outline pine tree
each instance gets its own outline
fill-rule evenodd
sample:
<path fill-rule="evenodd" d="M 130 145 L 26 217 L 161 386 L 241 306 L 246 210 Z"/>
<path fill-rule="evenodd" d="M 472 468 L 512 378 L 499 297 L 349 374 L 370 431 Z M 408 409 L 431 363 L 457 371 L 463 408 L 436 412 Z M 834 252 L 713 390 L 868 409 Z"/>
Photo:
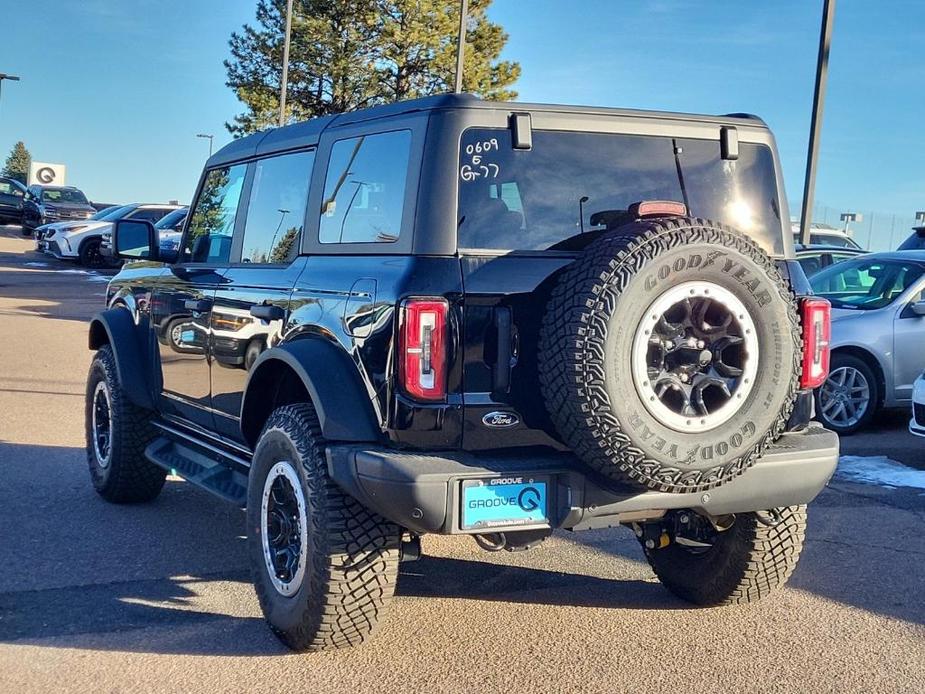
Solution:
<path fill-rule="evenodd" d="M 25 185 L 27 181 L 29 169 L 32 157 L 22 141 L 18 141 L 14 146 L 6 160 L 4 167 L 1 175 L 18 180 Z"/>
<path fill-rule="evenodd" d="M 293 12 L 287 97 L 287 120 L 298 120 L 453 90 L 460 0 L 295 0 Z M 255 26 L 247 25 L 230 37 L 231 60 L 226 60 L 227 84 L 248 109 L 225 125 L 236 137 L 277 124 L 286 0 L 258 0 Z M 492 0 L 470 0 L 463 84 L 464 90 L 494 100 L 516 99 L 516 93 L 508 88 L 519 78 L 520 64 L 498 59 L 508 37 L 500 26 L 487 20 L 486 11 Z"/>

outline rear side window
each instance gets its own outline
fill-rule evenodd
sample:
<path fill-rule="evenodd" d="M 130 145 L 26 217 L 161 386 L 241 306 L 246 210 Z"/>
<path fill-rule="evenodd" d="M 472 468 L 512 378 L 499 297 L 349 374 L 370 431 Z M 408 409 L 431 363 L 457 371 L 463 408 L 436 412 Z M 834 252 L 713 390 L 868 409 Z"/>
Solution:
<path fill-rule="evenodd" d="M 307 151 L 259 160 L 254 163 L 254 173 L 245 225 L 241 261 L 252 263 L 288 263 L 297 256 L 304 222 L 309 184 L 315 152 Z"/>
<path fill-rule="evenodd" d="M 411 142 L 411 130 L 403 130 L 336 141 L 332 148 L 326 176 L 320 228 L 320 242 L 325 244 L 340 243 L 391 243 L 398 240 L 401 230 Z"/>
<path fill-rule="evenodd" d="M 236 213 L 246 171 L 245 163 L 209 171 L 207 175 L 198 199 L 193 209 L 184 246 L 184 257 L 196 262 L 217 264 L 229 262 L 232 236 L 235 225 Z"/>
<path fill-rule="evenodd" d="M 142 208 L 144 209 L 139 209 L 127 217 L 138 220 L 146 220 L 154 223 L 160 220 L 169 210 L 158 208 Z"/>
<path fill-rule="evenodd" d="M 645 200 L 669 200 L 687 202 L 691 214 L 730 224 L 749 234 L 769 252 L 782 253 L 782 232 L 775 169 L 769 148 L 741 142 L 738 161 L 721 160 L 719 142 L 664 137 L 555 131 L 534 131 L 531 150 L 513 150 L 509 129 L 468 129 L 462 136 L 459 167 L 458 245 L 461 249 L 532 250 L 573 250 L 584 246 L 598 234 L 631 221 L 626 211 L 633 203 Z"/>

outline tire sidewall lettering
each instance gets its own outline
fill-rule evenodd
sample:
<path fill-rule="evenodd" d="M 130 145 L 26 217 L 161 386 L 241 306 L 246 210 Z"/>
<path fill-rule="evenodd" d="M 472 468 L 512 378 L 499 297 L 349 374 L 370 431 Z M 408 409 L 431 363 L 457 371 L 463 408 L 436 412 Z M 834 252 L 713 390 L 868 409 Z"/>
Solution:
<path fill-rule="evenodd" d="M 757 268 L 750 267 L 737 258 L 731 257 L 729 253 L 722 251 L 711 251 L 705 254 L 695 253 L 678 257 L 671 261 L 658 265 L 646 275 L 644 282 L 645 290 L 653 291 L 663 284 L 670 285 L 676 282 L 667 282 L 672 276 L 682 272 L 715 266 L 719 267 L 721 272 L 735 280 L 738 284 L 745 288 L 760 307 L 765 307 L 773 301 L 771 292 L 765 285 L 765 280 L 756 272 Z"/>

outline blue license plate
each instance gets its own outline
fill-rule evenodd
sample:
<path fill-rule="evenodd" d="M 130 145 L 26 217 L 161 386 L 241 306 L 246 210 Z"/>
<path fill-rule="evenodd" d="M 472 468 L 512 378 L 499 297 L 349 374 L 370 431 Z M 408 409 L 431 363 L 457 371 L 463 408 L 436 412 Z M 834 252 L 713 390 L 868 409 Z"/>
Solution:
<path fill-rule="evenodd" d="M 465 480 L 462 484 L 462 509 L 461 528 L 465 530 L 542 525 L 548 525 L 547 482 L 518 477 L 477 480 Z"/>

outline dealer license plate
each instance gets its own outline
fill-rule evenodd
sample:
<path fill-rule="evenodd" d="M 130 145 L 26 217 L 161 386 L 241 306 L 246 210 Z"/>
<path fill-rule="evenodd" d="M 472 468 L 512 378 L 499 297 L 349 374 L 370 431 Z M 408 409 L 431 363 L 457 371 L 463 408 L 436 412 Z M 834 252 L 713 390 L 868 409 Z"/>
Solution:
<path fill-rule="evenodd" d="M 462 513 L 461 526 L 463 530 L 542 525 L 548 525 L 548 513 L 547 482 L 523 477 L 467 480 L 462 482 Z"/>

